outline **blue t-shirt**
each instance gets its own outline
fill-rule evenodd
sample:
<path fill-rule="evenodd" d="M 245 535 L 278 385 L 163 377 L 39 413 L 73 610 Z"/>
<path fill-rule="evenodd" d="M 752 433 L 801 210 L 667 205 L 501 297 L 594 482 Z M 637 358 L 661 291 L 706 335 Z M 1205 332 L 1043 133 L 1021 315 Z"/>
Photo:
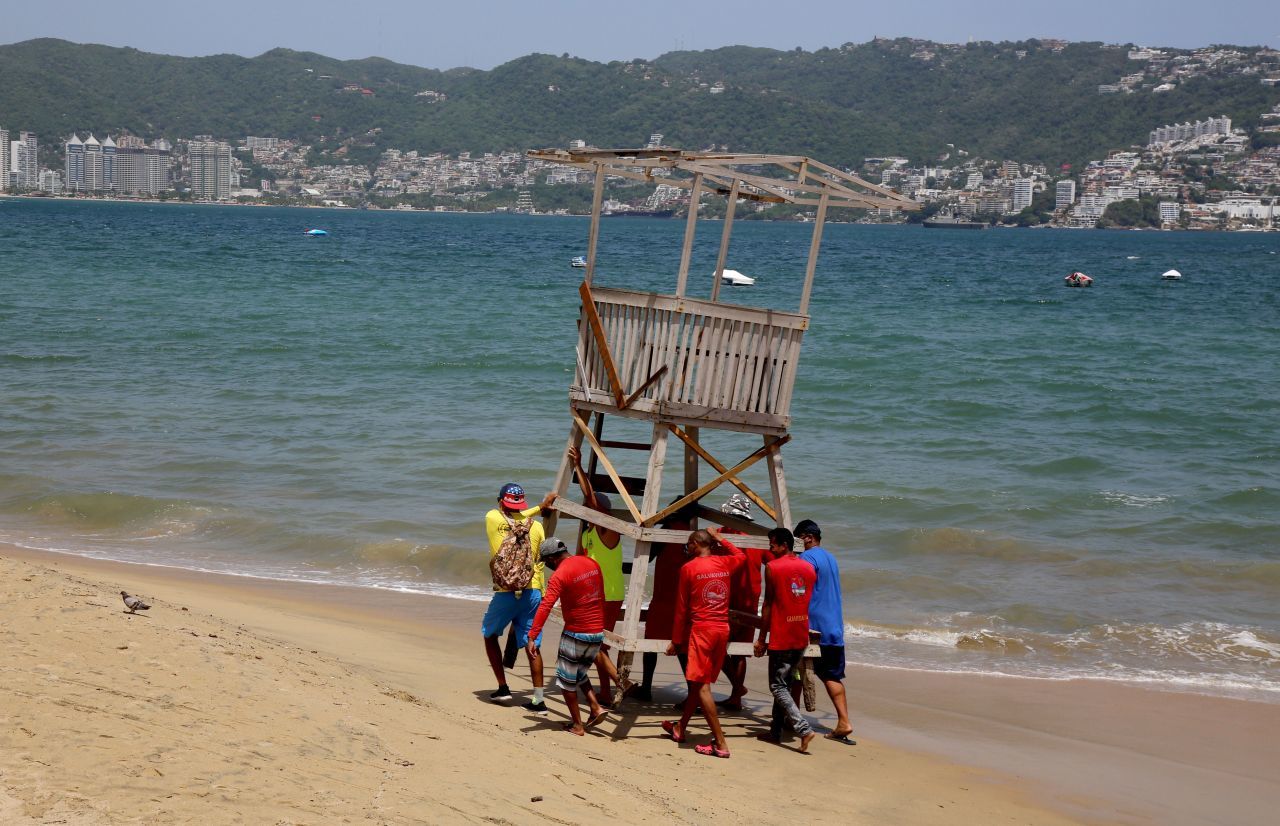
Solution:
<path fill-rule="evenodd" d="M 817 577 L 809 607 L 810 626 L 820 634 L 819 645 L 844 645 L 844 625 L 839 568 L 834 557 L 819 545 L 801 553 L 800 558 L 814 567 Z"/>

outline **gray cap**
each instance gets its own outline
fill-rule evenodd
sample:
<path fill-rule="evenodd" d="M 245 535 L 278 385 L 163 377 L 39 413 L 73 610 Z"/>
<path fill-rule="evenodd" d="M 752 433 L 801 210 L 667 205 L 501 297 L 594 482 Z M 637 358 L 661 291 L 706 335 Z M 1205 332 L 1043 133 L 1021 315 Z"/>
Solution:
<path fill-rule="evenodd" d="M 598 491 L 594 492 L 594 494 L 596 503 L 601 511 L 610 511 L 612 505 L 610 497 L 606 494 Z"/>
<path fill-rule="evenodd" d="M 544 558 L 561 553 L 568 553 L 568 548 L 563 541 L 556 537 L 551 537 L 544 540 L 539 547 L 539 557 Z"/>

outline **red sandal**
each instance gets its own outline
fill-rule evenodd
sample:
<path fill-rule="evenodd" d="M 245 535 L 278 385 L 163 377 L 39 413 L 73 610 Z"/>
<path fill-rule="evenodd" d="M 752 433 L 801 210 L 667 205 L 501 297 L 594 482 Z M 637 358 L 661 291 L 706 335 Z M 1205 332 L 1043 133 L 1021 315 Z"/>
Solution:
<path fill-rule="evenodd" d="M 671 740 L 677 743 L 681 743 L 685 742 L 685 734 L 682 732 L 677 735 L 676 731 L 677 721 L 672 721 L 668 720 L 661 723 L 663 731 L 669 736 Z"/>
<path fill-rule="evenodd" d="M 695 746 L 695 752 L 701 755 L 712 756 L 719 758 L 730 758 L 730 753 L 728 749 L 720 749 L 712 743 Z"/>

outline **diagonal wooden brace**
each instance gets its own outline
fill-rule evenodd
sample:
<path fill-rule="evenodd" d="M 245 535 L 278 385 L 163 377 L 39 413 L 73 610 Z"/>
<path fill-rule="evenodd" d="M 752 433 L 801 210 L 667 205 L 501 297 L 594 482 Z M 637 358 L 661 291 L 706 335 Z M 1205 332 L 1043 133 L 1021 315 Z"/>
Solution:
<path fill-rule="evenodd" d="M 717 477 L 676 501 L 642 522 L 644 527 L 651 527 L 689 503 L 700 499 L 727 479 L 736 478 L 737 474 L 769 455 L 777 452 L 780 447 L 790 440 L 790 433 L 762 446 L 732 468 L 721 472 Z"/>
<path fill-rule="evenodd" d="M 626 505 L 636 523 L 640 523 L 642 518 L 640 511 L 627 491 L 624 483 L 604 451 L 599 441 L 586 423 L 573 410 L 572 417 L 575 424 L 580 430 L 585 438 L 591 445 L 594 453 L 610 478 L 614 482 L 616 489 Z"/>
<path fill-rule="evenodd" d="M 666 427 L 719 473 L 726 473 L 726 467 L 696 441 L 687 435 L 679 426 L 668 423 Z M 775 511 L 767 502 L 744 483 L 734 476 L 730 476 L 728 480 L 747 496 L 767 514 L 771 520 L 777 521 L 777 515 Z"/>
<path fill-rule="evenodd" d="M 617 406 L 621 409 L 625 408 L 626 396 L 604 332 L 603 325 L 595 306 L 590 287 L 584 280 L 580 285 L 579 290 L 583 306 L 596 346 L 604 365 Z"/>
<path fill-rule="evenodd" d="M 668 365 L 663 365 L 660 369 L 653 374 L 620 405 L 619 409 L 625 409 L 631 406 L 644 392 L 648 388 L 665 374 L 668 369 Z"/>

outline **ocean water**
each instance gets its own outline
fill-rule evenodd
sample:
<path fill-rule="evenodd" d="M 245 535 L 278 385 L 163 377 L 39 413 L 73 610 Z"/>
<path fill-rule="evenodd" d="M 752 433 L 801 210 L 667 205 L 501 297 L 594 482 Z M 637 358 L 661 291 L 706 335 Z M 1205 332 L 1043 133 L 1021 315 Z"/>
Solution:
<path fill-rule="evenodd" d="M 1173 689 L 1280 698 L 1280 235 L 999 230 L 971 234 L 904 227 L 827 226 L 785 457 L 794 516 L 817 519 L 842 564 L 850 660 L 887 666 L 1136 681 Z M 10 200 L 0 202 L 0 541 L 94 556 L 254 576 L 342 583 L 482 599 L 488 590 L 481 520 L 503 482 L 518 479 L 537 497 L 550 486 L 568 429 L 566 389 L 573 375 L 579 272 L 567 260 L 585 251 L 586 219 Z M 799 224 L 737 224 L 729 266 L 759 278 L 758 286 L 725 293 L 733 302 L 795 308 L 811 229 Z M 671 292 L 684 222 L 629 218 L 603 226 L 600 283 Z M 708 293 L 721 224 L 702 225 L 691 274 L 694 293 Z M 712 451 L 730 461 L 759 445 L 728 434 L 710 434 Z M 1079 268 L 1097 278 L 1091 290 L 1064 289 L 1061 276 Z M 608 436 L 645 438 L 644 428 L 621 426 Z M 1158 278 L 1170 266 L 1185 274 L 1177 284 Z M 314 225 L 331 231 L 326 239 L 303 236 Z"/>

